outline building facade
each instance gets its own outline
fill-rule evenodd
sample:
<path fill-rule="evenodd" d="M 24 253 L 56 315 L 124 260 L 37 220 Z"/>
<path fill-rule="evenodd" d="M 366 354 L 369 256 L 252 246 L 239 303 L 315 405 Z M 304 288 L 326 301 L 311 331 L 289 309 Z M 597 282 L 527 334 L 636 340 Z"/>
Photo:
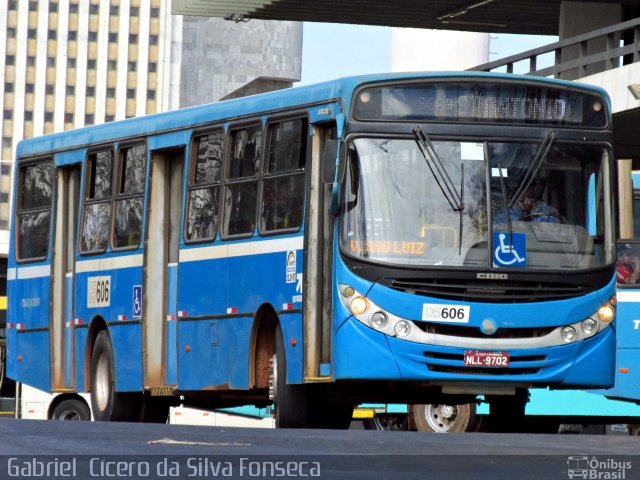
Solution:
<path fill-rule="evenodd" d="M 0 111 L 3 115 L 0 150 L 0 254 L 7 253 L 12 168 L 16 144 L 23 138 L 219 100 L 223 98 L 287 87 L 300 78 L 302 37 L 302 25 L 296 22 L 228 22 L 221 19 L 172 16 L 170 2 L 165 0 L 0 0 Z"/>

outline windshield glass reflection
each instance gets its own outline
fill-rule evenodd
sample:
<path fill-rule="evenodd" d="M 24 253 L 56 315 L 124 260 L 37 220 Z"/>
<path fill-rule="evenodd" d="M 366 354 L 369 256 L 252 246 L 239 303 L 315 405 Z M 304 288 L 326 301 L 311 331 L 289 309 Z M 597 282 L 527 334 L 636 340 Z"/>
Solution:
<path fill-rule="evenodd" d="M 548 137 L 540 143 L 432 141 L 435 153 L 430 158 L 422 153 L 415 140 L 399 139 L 358 138 L 350 146 L 343 202 L 341 244 L 343 251 L 350 255 L 383 263 L 402 265 L 489 267 L 523 267 L 549 269 L 567 268 L 578 269 L 592 268 L 611 261 L 612 253 L 604 250 L 604 192 L 603 168 L 606 152 L 603 148 L 589 145 L 563 145 Z M 462 197 L 461 208 L 453 208 L 446 192 L 449 185 Z M 434 165 L 443 167 L 447 183 L 438 180 Z"/>

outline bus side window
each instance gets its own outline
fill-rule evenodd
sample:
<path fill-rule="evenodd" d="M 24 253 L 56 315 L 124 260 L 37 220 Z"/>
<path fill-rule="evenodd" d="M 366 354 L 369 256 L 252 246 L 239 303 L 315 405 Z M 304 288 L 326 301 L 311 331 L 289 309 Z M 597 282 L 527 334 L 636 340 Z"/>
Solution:
<path fill-rule="evenodd" d="M 53 163 L 51 159 L 20 168 L 17 220 L 18 225 L 17 252 L 18 258 L 22 260 L 31 259 L 46 258 L 49 247 L 49 236 L 51 215 L 54 171 Z"/>
<path fill-rule="evenodd" d="M 80 251 L 84 253 L 102 252 L 107 249 L 110 223 L 111 223 L 112 175 L 113 154 L 110 150 L 96 153 L 89 155 L 86 165 L 86 173 L 82 230 L 80 241 Z"/>
<path fill-rule="evenodd" d="M 255 229 L 256 219 L 256 205 L 258 180 L 257 176 L 259 169 L 262 145 L 262 129 L 261 125 L 230 131 L 230 153 L 229 166 L 225 188 L 223 235 L 228 236 L 234 236 L 241 235 L 250 236 Z"/>
<path fill-rule="evenodd" d="M 195 156 L 192 161 L 189 182 L 188 207 L 185 236 L 187 241 L 212 240 L 215 236 L 218 223 L 219 213 L 220 184 L 222 179 L 223 151 L 224 138 L 222 129 L 208 134 L 195 138 Z"/>
<path fill-rule="evenodd" d="M 267 158 L 264 170 L 260 222 L 259 226 L 261 234 L 281 230 L 292 230 L 299 229 L 302 223 L 304 204 L 304 172 L 306 161 L 307 120 L 301 118 L 271 124 L 268 129 Z"/>
<path fill-rule="evenodd" d="M 113 242 L 115 248 L 136 248 L 140 243 L 142 224 L 144 195 L 147 151 L 145 143 L 123 149 L 119 156 L 118 169 L 119 182 L 115 202 L 115 217 Z"/>

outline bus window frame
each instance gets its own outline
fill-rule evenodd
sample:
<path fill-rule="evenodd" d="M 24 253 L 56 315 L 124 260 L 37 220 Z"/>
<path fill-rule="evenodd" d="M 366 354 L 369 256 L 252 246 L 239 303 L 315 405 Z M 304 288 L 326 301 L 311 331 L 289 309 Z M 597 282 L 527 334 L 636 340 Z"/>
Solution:
<path fill-rule="evenodd" d="M 185 205 L 183 217 L 183 240 L 185 244 L 191 245 L 209 243 L 213 243 L 218 237 L 221 232 L 222 210 L 222 195 L 224 184 L 224 179 L 226 172 L 227 139 L 228 131 L 223 124 L 217 124 L 202 130 L 197 130 L 192 133 L 189 145 L 189 162 L 185 186 Z M 196 190 L 213 187 L 219 187 L 218 198 L 218 218 L 212 237 L 205 237 L 194 240 L 187 237 L 188 219 L 191 201 L 190 196 L 191 191 Z M 199 139 L 215 132 L 221 132 L 223 145 L 221 172 L 220 183 L 209 183 L 195 184 L 197 149 L 197 143 Z"/>
<path fill-rule="evenodd" d="M 97 255 L 105 253 L 109 250 L 110 246 L 111 229 L 113 218 L 113 206 L 114 188 L 115 162 L 116 148 L 112 143 L 103 147 L 93 148 L 87 151 L 83 165 L 82 190 L 82 194 L 80 210 L 80 217 L 79 234 L 77 240 L 77 250 L 81 256 L 86 256 Z M 111 208 L 109 222 L 109 231 L 107 237 L 107 241 L 104 249 L 96 250 L 82 250 L 82 236 L 84 231 L 85 221 L 85 209 L 87 205 L 97 204 L 102 202 L 110 204 Z M 91 156 L 108 150 L 112 154 L 111 163 L 111 190 L 108 199 L 99 201 L 94 199 L 88 200 L 88 194 L 89 185 L 88 176 L 93 172 L 89 172 L 90 164 L 89 160 Z"/>
<path fill-rule="evenodd" d="M 13 242 L 15 246 L 15 252 L 14 257 L 17 264 L 24 264 L 41 262 L 46 261 L 49 257 L 51 249 L 52 222 L 54 221 L 54 215 L 53 208 L 57 192 L 56 171 L 55 154 L 49 154 L 26 160 L 22 160 L 18 159 L 16 163 L 17 170 L 16 175 L 17 179 L 15 197 L 15 208 L 13 208 L 13 222 L 15 222 Z M 49 211 L 50 216 L 49 220 L 47 253 L 43 256 L 36 257 L 22 258 L 18 255 L 21 250 L 21 242 L 20 227 L 18 219 L 22 214 L 40 211 L 44 211 L 44 208 L 34 209 L 30 211 L 26 211 L 22 209 L 22 196 L 23 188 L 24 170 L 29 167 L 50 160 L 53 172 L 52 185 L 52 196 Z"/>
<path fill-rule="evenodd" d="M 149 185 L 148 186 L 149 168 L 149 151 L 148 142 L 146 137 L 129 140 L 117 145 L 114 162 L 115 170 L 113 173 L 114 182 L 112 192 L 112 210 L 109 242 L 111 251 L 116 252 L 137 250 L 141 247 L 143 238 L 145 231 L 145 224 L 146 214 L 145 210 Z M 116 226 L 116 203 L 119 201 L 142 197 L 142 211 L 140 233 L 137 244 L 133 245 L 128 245 L 119 247 L 115 245 Z M 122 168 L 124 156 L 128 150 L 140 144 L 145 146 L 144 187 L 141 192 L 127 194 L 119 192 L 123 176 Z"/>
<path fill-rule="evenodd" d="M 265 142 L 266 137 L 265 130 L 265 122 L 259 118 L 254 118 L 245 122 L 233 124 L 227 127 L 225 142 L 225 159 L 221 192 L 219 223 L 220 222 L 219 232 L 221 240 L 227 240 L 246 239 L 254 236 L 258 227 L 258 205 L 260 200 L 261 190 L 261 173 L 264 160 Z M 223 226 L 226 221 L 225 208 L 226 190 L 231 185 L 236 185 L 251 182 L 256 182 L 256 198 L 254 202 L 254 210 L 253 214 L 254 224 L 254 228 L 249 232 L 231 235 L 226 232 Z M 241 177 L 230 179 L 232 146 L 232 137 L 233 133 L 241 130 L 249 129 L 253 127 L 259 127 L 261 131 L 261 151 L 258 168 L 256 172 L 253 176 Z"/>
<path fill-rule="evenodd" d="M 268 119 L 265 125 L 264 151 L 262 158 L 262 163 L 259 174 L 260 178 L 260 184 L 258 200 L 257 221 L 256 225 L 259 237 L 267 237 L 298 232 L 303 228 L 307 204 L 307 167 L 310 163 L 312 137 L 310 134 L 310 119 L 307 111 L 299 112 L 290 113 L 285 116 L 275 116 Z M 264 180 L 286 177 L 293 177 L 298 176 L 303 177 L 303 200 L 302 214 L 300 225 L 295 227 L 270 230 L 263 230 L 261 227 L 261 214 L 264 203 Z M 267 150 L 270 144 L 272 133 L 271 126 L 293 120 L 302 120 L 307 123 L 303 126 L 306 130 L 304 149 L 305 164 L 303 169 L 295 171 L 289 171 L 272 174 L 267 173 L 269 152 Z"/>

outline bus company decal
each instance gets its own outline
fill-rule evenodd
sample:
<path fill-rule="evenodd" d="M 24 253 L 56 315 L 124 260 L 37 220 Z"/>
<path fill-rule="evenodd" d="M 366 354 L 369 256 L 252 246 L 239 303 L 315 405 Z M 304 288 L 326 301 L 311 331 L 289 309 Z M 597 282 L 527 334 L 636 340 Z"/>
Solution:
<path fill-rule="evenodd" d="M 286 283 L 288 284 L 296 282 L 296 272 L 297 256 L 295 250 L 291 250 L 287 252 L 286 261 Z"/>

